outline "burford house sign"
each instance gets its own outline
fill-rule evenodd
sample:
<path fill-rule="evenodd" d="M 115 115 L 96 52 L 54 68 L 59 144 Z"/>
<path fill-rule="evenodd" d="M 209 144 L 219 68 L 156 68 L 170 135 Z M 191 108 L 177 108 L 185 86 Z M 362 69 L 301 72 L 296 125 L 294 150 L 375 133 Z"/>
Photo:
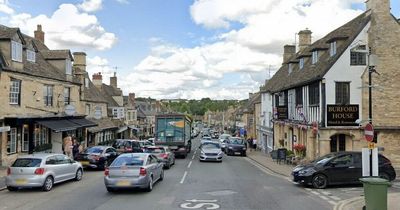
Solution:
<path fill-rule="evenodd" d="M 359 117 L 359 105 L 327 105 L 327 126 L 355 126 L 359 125 L 355 122 Z"/>

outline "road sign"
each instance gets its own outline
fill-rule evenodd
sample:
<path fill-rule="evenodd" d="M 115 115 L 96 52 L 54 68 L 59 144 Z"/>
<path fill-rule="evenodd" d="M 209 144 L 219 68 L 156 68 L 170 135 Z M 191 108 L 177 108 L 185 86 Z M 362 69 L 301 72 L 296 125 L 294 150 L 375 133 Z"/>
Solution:
<path fill-rule="evenodd" d="M 367 141 L 372 142 L 374 138 L 374 129 L 371 123 L 369 123 L 365 126 L 364 130 L 364 134 Z"/>
<path fill-rule="evenodd" d="M 375 147 L 375 143 L 373 142 L 369 142 L 368 145 L 369 150 L 370 149 L 374 149 Z"/>

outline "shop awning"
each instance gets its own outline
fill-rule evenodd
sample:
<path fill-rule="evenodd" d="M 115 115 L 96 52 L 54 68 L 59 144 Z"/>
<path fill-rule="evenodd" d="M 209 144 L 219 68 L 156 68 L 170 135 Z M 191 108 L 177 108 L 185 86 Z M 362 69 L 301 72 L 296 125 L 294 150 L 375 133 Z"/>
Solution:
<path fill-rule="evenodd" d="M 122 126 L 124 127 L 120 127 L 117 131 L 117 133 L 120 133 L 125 131 L 129 128 L 126 126 Z"/>
<path fill-rule="evenodd" d="M 82 127 L 93 127 L 98 125 L 98 124 L 84 118 L 80 118 L 82 119 L 72 119 L 68 120 L 70 121 L 81 126 Z"/>
<path fill-rule="evenodd" d="M 74 130 L 78 128 L 79 128 L 83 127 L 79 125 L 68 120 L 47 120 L 43 121 L 37 121 L 37 123 L 42 125 L 56 132 L 60 132 Z"/>

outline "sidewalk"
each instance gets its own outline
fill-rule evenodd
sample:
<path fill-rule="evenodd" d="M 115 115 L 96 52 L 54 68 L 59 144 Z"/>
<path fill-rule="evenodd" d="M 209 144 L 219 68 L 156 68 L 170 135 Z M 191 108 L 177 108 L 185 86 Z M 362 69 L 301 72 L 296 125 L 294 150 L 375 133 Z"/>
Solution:
<path fill-rule="evenodd" d="M 247 151 L 247 157 L 267 168 L 272 171 L 276 173 L 287 177 L 291 177 L 291 174 L 292 170 L 294 167 L 293 165 L 289 165 L 287 164 L 274 162 L 270 155 L 264 154 L 263 152 L 259 151 Z"/>
<path fill-rule="evenodd" d="M 364 197 L 356 197 L 351 199 L 350 199 L 339 202 L 334 208 L 334 210 L 361 210 L 364 205 L 365 205 Z M 388 196 L 388 210 L 399 210 L 400 197 L 400 193 L 389 193 Z"/>

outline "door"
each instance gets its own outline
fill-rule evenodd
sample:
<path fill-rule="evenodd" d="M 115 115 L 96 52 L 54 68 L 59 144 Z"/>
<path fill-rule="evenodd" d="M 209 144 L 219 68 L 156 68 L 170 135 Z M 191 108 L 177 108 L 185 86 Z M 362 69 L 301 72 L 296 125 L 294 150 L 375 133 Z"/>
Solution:
<path fill-rule="evenodd" d="M 70 179 L 74 177 L 75 176 L 75 172 L 74 170 L 75 168 L 70 158 L 64 155 L 58 155 L 56 156 L 57 164 L 60 168 L 60 181 L 62 181 Z"/>
<path fill-rule="evenodd" d="M 329 177 L 330 183 L 335 183 L 352 182 L 353 178 L 352 179 L 353 163 L 353 155 L 351 154 L 346 154 L 337 157 L 333 159 L 328 163 L 326 164 L 327 168 L 325 169 L 326 173 Z"/>

